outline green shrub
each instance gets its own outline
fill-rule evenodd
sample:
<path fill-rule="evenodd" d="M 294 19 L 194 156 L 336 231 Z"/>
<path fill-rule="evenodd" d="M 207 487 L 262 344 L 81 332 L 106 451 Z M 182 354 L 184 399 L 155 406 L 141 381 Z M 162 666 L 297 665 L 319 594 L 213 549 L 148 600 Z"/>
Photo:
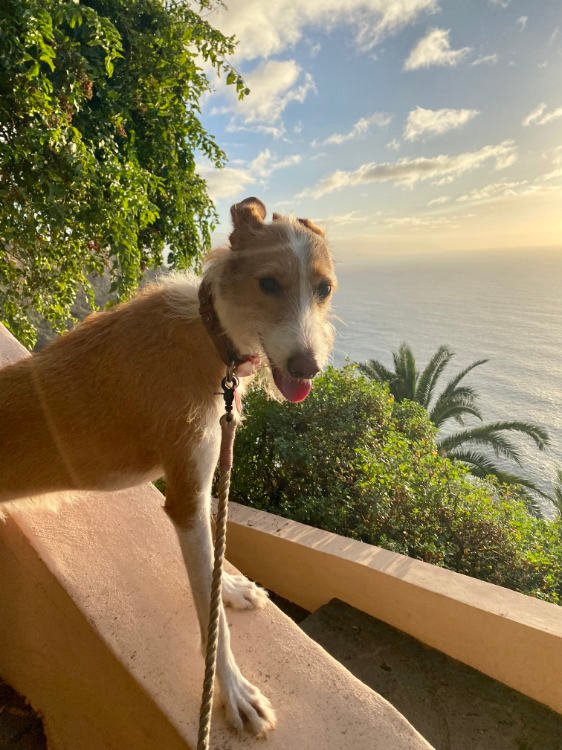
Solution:
<path fill-rule="evenodd" d="M 558 603 L 562 590 L 562 550 L 560 524 L 530 516 L 515 489 L 490 480 L 483 483 L 469 478 L 464 468 L 437 454 L 434 429 L 424 408 L 410 401 L 395 403 L 386 386 L 366 379 L 352 365 L 339 370 L 331 368 L 316 380 L 312 395 L 300 405 L 272 403 L 258 390 L 250 392 L 245 400 L 246 423 L 238 433 L 232 495 L 234 500 L 507 587 Z"/>

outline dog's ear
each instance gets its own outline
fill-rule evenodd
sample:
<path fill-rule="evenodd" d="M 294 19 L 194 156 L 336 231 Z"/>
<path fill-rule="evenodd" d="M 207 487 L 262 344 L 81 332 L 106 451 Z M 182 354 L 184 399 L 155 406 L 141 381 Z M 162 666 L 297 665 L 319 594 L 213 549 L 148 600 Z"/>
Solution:
<path fill-rule="evenodd" d="M 242 229 L 246 227 L 258 228 L 263 223 L 267 213 L 265 205 L 257 198 L 253 197 L 249 197 L 238 203 L 232 205 L 230 210 L 234 229 Z"/>
<path fill-rule="evenodd" d="M 244 240 L 247 239 L 258 230 L 263 227 L 265 217 L 267 212 L 264 204 L 258 199 L 254 197 L 249 197 L 242 201 L 231 206 L 231 214 L 233 225 L 233 231 L 230 235 L 231 248 L 235 249 L 244 245 Z"/>
<path fill-rule="evenodd" d="M 298 218 L 298 221 L 302 224 L 308 229 L 319 236 L 324 237 L 326 233 L 321 228 L 314 224 L 311 220 L 304 218 Z"/>

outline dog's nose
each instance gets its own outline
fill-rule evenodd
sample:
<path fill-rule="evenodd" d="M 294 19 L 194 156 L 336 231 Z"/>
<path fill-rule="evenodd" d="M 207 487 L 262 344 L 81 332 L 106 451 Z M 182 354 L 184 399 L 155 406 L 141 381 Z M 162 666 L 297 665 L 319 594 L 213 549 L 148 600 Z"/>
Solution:
<path fill-rule="evenodd" d="M 311 351 L 303 351 L 294 354 L 288 359 L 287 368 L 290 375 L 296 378 L 303 379 L 312 379 L 318 373 L 320 369 L 314 355 Z"/>

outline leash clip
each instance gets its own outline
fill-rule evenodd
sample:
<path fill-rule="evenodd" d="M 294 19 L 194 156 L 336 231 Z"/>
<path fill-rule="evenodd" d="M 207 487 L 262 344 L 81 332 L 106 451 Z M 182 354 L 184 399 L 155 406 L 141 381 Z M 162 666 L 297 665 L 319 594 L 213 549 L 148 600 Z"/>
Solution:
<path fill-rule="evenodd" d="M 222 379 L 221 383 L 222 393 L 225 405 L 226 416 L 226 420 L 230 422 L 232 419 L 232 413 L 235 396 L 235 391 L 239 384 L 239 380 L 234 373 L 235 371 L 235 364 L 231 363 L 227 368 L 225 377 Z"/>

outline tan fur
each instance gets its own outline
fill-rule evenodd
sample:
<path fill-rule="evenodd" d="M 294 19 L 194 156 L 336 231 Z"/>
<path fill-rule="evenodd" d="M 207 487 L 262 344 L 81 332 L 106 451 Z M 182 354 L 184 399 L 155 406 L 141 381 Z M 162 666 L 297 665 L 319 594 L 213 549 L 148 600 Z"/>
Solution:
<path fill-rule="evenodd" d="M 219 435 L 218 420 L 224 406 L 218 393 L 225 368 L 198 314 L 198 279 L 177 274 L 142 291 L 136 298 L 109 311 L 95 314 L 36 355 L 0 370 L 0 502 L 49 492 L 118 489 L 164 475 L 167 481 L 166 510 L 175 524 L 192 585 L 202 633 L 205 638 L 212 557 L 209 519 L 211 482 L 218 452 Z M 291 358 L 323 366 L 332 347 L 333 331 L 328 321 L 329 297 L 318 294 L 319 285 L 335 287 L 334 267 L 321 231 L 307 221 L 277 217 L 272 224 L 265 224 L 265 205 L 254 197 L 232 206 L 233 229 L 230 246 L 213 252 L 204 275 L 210 283 L 219 320 L 239 353 L 255 355 L 279 370 L 289 373 Z M 245 723 L 255 734 L 264 734 L 275 725 L 275 717 L 267 699 L 241 675 L 230 652 L 228 629 L 223 615 L 216 670 L 229 718 L 238 729 Z M 262 606 L 265 596 L 247 581 L 228 578 L 228 602 L 248 607 L 247 591 L 251 589 L 253 606 Z M 264 277 L 275 278 L 280 293 L 267 293 L 260 285 Z"/>
<path fill-rule="evenodd" d="M 223 366 L 212 348 L 199 318 L 193 316 L 193 304 L 184 313 L 171 303 L 173 299 L 164 286 L 148 288 L 133 301 L 105 313 L 92 315 L 76 328 L 39 353 L 0 371 L 0 499 L 65 489 L 108 489 L 120 486 L 119 476 L 122 472 L 128 485 L 161 475 L 165 467 L 174 463 L 179 449 L 185 457 L 189 444 L 205 426 L 209 411 L 216 413 L 220 405 L 214 393 L 222 375 Z"/>

